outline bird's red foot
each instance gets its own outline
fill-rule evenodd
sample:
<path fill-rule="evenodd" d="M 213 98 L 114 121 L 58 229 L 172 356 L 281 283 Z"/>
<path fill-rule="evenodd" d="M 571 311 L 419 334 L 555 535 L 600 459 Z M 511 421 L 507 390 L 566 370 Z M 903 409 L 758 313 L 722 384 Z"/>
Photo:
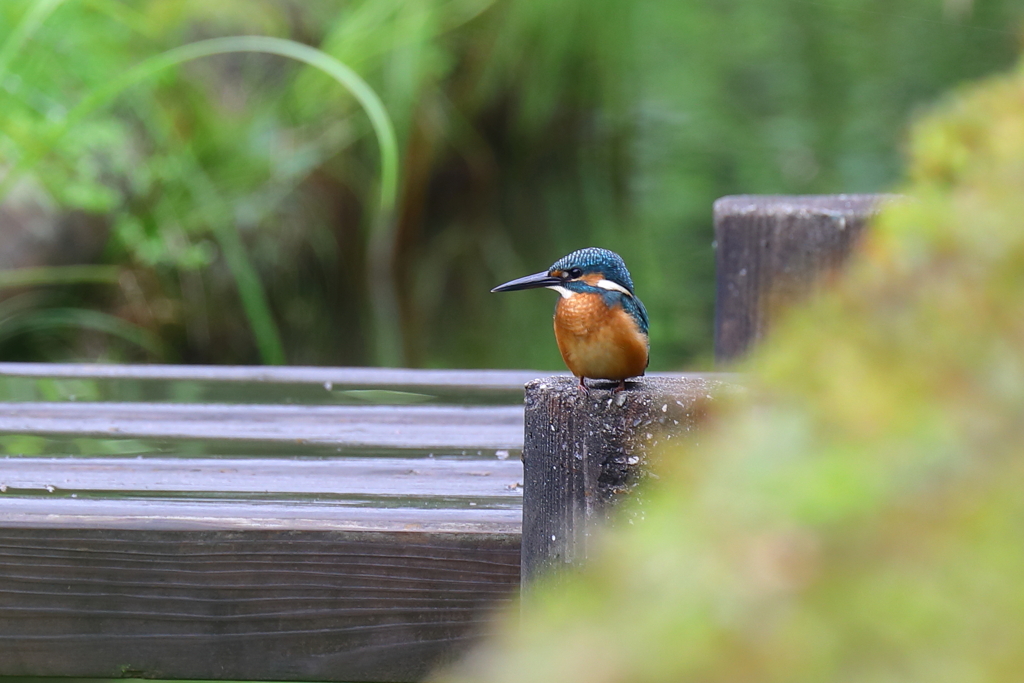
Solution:
<path fill-rule="evenodd" d="M 581 376 L 579 379 L 579 385 L 581 389 L 585 395 L 589 395 L 589 390 L 585 383 L 585 378 Z"/>
<path fill-rule="evenodd" d="M 625 380 L 620 380 L 617 386 L 613 390 L 612 394 L 616 394 L 626 389 L 626 385 Z"/>

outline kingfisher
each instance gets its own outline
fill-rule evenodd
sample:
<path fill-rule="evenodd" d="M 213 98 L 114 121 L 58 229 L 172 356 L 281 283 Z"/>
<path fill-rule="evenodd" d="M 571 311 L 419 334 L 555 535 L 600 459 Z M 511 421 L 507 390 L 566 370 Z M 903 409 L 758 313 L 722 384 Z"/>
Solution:
<path fill-rule="evenodd" d="M 560 293 L 554 312 L 554 329 L 556 341 L 567 368 L 579 379 L 579 385 L 584 393 L 589 393 L 585 378 L 617 381 L 616 393 L 625 389 L 625 379 L 644 375 L 649 362 L 648 316 L 644 305 L 635 294 L 633 282 L 622 258 L 616 253 L 606 249 L 591 247 L 575 251 L 561 258 L 545 271 L 513 280 L 493 288 L 492 292 L 513 291 L 534 288 L 548 288 Z"/>

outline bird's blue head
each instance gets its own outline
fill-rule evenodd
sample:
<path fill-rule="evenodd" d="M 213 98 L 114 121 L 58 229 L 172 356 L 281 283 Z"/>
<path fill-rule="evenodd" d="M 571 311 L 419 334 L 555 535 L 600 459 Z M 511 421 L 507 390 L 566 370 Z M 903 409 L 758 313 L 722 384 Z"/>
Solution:
<path fill-rule="evenodd" d="M 591 247 L 575 251 L 561 258 L 550 267 L 549 273 L 560 273 L 568 275 L 570 280 L 591 279 L 586 276 L 597 276 L 627 289 L 630 293 L 634 293 L 634 286 L 629 272 L 622 258 L 616 253 L 606 249 Z"/>
<path fill-rule="evenodd" d="M 572 252 L 558 260 L 546 271 L 519 278 L 495 287 L 492 292 L 512 291 L 543 287 L 554 289 L 564 297 L 571 297 L 577 294 L 600 294 L 608 306 L 621 306 L 635 319 L 638 329 L 646 335 L 648 331 L 648 318 L 646 310 L 640 299 L 635 296 L 633 282 L 623 260 L 618 254 L 606 249 L 591 247 Z"/>
<path fill-rule="evenodd" d="M 518 290 L 539 287 L 567 288 L 572 290 L 593 289 L 620 289 L 632 296 L 634 292 L 633 282 L 622 258 L 616 253 L 606 249 L 591 247 L 575 251 L 559 259 L 546 271 L 514 280 L 493 288 L 494 292 Z"/>

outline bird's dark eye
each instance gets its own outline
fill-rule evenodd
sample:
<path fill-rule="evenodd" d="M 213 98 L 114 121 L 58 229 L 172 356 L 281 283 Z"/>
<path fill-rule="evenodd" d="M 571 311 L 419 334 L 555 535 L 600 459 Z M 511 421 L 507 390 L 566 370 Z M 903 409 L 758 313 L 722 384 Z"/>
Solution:
<path fill-rule="evenodd" d="M 571 279 L 576 279 L 581 277 L 583 273 L 582 269 L 578 268 L 572 268 L 567 271 L 568 277 Z"/>

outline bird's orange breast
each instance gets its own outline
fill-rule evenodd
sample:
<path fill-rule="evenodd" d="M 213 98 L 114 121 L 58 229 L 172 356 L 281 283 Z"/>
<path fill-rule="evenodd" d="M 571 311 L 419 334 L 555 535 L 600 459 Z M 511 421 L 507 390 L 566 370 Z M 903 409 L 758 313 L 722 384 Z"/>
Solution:
<path fill-rule="evenodd" d="M 648 339 L 630 315 L 620 305 L 609 307 L 600 293 L 575 293 L 571 296 L 560 298 L 555 310 L 554 329 L 557 343 L 564 361 L 574 375 L 585 378 L 619 380 L 643 375 L 648 363 Z"/>

